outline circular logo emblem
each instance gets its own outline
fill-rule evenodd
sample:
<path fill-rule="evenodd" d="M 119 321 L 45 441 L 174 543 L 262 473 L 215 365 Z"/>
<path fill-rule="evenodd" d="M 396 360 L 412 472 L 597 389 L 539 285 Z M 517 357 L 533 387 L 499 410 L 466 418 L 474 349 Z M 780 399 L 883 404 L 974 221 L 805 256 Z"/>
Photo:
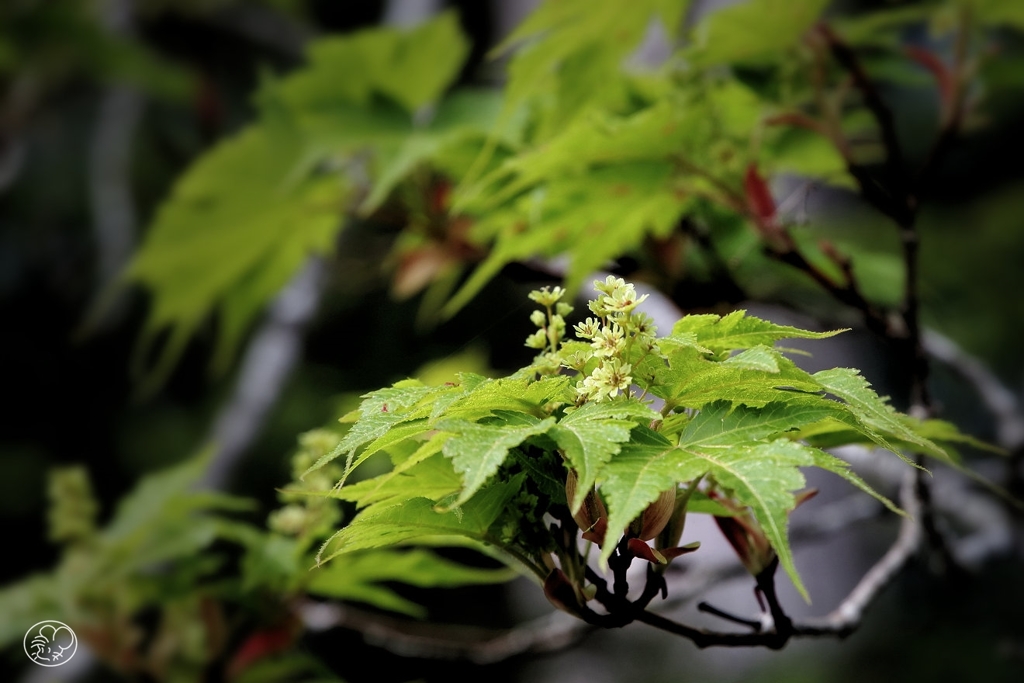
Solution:
<path fill-rule="evenodd" d="M 70 627 L 61 622 L 53 620 L 46 620 L 36 624 L 27 631 L 24 640 L 24 649 L 28 657 L 35 663 L 41 666 L 50 667 L 60 666 L 70 660 L 74 655 L 77 649 L 77 637 Z"/>

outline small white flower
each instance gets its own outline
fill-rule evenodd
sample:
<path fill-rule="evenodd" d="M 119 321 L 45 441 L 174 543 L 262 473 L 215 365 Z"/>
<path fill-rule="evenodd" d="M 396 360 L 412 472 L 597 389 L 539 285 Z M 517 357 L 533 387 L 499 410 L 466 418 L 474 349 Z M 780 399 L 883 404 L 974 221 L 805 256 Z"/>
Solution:
<path fill-rule="evenodd" d="M 611 325 L 603 327 L 594 338 L 591 345 L 595 350 L 596 355 L 610 358 L 619 355 L 625 347 L 625 340 L 624 333 L 621 327 L 615 323 Z"/>
<path fill-rule="evenodd" d="M 600 332 L 600 321 L 589 316 L 585 321 L 574 326 L 577 337 L 583 339 L 592 339 Z"/>

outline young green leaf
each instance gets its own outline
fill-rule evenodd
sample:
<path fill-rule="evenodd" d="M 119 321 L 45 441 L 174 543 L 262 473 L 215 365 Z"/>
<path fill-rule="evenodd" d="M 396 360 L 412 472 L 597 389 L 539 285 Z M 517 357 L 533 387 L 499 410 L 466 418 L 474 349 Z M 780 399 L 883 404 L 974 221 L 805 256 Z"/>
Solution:
<path fill-rule="evenodd" d="M 508 419 L 499 424 L 481 424 L 458 419 L 448 419 L 438 422 L 436 428 L 456 434 L 443 447 L 443 454 L 451 459 L 456 471 L 462 475 L 464 485 L 462 491 L 452 506 L 459 506 L 469 500 L 497 471 L 508 455 L 510 449 L 518 446 L 529 437 L 544 433 L 555 423 L 554 417 L 539 420 L 525 413 L 515 413 L 520 417 L 519 424 L 512 425 Z"/>
<path fill-rule="evenodd" d="M 383 582 L 396 582 L 426 588 L 498 583 L 513 579 L 517 574 L 509 569 L 483 569 L 470 567 L 441 557 L 425 549 L 400 550 L 372 550 L 350 555 L 314 569 L 307 590 L 313 594 L 338 599 L 365 603 L 379 608 L 423 619 L 427 613 L 425 608 L 404 598 L 386 586 Z"/>
<path fill-rule="evenodd" d="M 337 177 L 294 174 L 303 164 L 303 142 L 293 134 L 254 125 L 214 147 L 177 182 L 169 199 L 160 207 L 144 243 L 125 273 L 124 280 L 143 284 L 153 291 L 152 307 L 136 355 L 142 359 L 159 333 L 169 326 L 172 332 L 148 381 L 151 388 L 163 381 L 190 335 L 218 304 L 229 311 L 217 359 L 229 358 L 242 333 L 262 304 L 281 288 L 311 253 L 328 251 L 338 227 L 337 209 L 351 188 Z"/>
<path fill-rule="evenodd" d="M 418 415 L 407 410 L 432 394 L 444 391 L 446 387 L 428 387 L 412 380 L 407 380 L 391 387 L 366 394 L 365 399 L 360 405 L 359 411 L 360 417 L 334 449 L 320 458 L 304 472 L 303 476 L 320 468 L 342 455 L 347 458 L 345 478 L 356 464 L 351 457 L 358 448 L 372 441 L 385 437 L 392 428 L 404 422 L 416 419 Z M 421 431 L 427 431 L 427 427 L 420 428 L 418 423 L 417 428 L 398 433 L 405 438 Z"/>
<path fill-rule="evenodd" d="M 339 555 L 365 549 L 380 548 L 441 536 L 463 536 L 478 542 L 490 542 L 489 527 L 496 521 L 508 502 L 518 491 L 522 484 L 523 475 L 518 475 L 507 482 L 497 482 L 480 491 L 460 507 L 439 512 L 435 502 L 426 498 L 415 498 L 395 505 L 373 505 L 362 512 L 348 525 L 323 544 L 317 557 L 317 563 L 323 563 Z M 330 554 L 323 555 L 332 547 Z"/>
<path fill-rule="evenodd" d="M 282 86 L 286 101 L 297 111 L 328 107 L 342 102 L 365 106 L 369 105 L 374 94 L 384 95 L 411 113 L 423 105 L 439 100 L 444 90 L 456 77 L 468 52 L 468 42 L 460 30 L 457 15 L 450 10 L 410 30 L 401 30 L 389 27 L 367 29 L 345 36 L 325 38 L 311 44 L 307 52 L 308 66 L 290 77 Z M 338 78 L 338 73 L 344 73 L 346 78 Z"/>
<path fill-rule="evenodd" d="M 623 96 L 622 88 L 617 88 L 624 58 L 642 39 L 652 18 L 658 17 L 670 35 L 676 34 L 689 0 L 640 0 L 625 13 L 619 0 L 562 0 L 545 2 L 522 23 L 494 52 L 501 52 L 513 45 L 527 43 L 514 57 L 509 67 L 508 93 L 511 105 L 531 100 L 544 102 L 538 113 L 537 138 L 544 139 L 575 115 L 591 106 L 615 103 Z"/>
<path fill-rule="evenodd" d="M 857 370 L 845 368 L 835 368 L 814 373 L 813 377 L 824 390 L 844 401 L 854 415 L 866 426 L 883 434 L 888 434 L 914 445 L 923 452 L 946 461 L 951 461 L 947 453 L 940 447 L 930 440 L 914 432 L 889 403 L 887 398 L 878 396 Z"/>
<path fill-rule="evenodd" d="M 638 401 L 630 400 L 587 404 L 570 413 L 549 430 L 549 435 L 564 453 L 569 463 L 577 471 L 578 479 L 575 498 L 570 502 L 570 511 L 574 514 L 578 511 L 588 493 L 596 481 L 602 467 L 620 450 L 621 444 L 630 440 L 630 430 L 640 422 L 649 422 L 658 417 L 657 413 Z"/>
<path fill-rule="evenodd" d="M 693 349 L 683 349 L 683 353 L 669 353 L 670 367 L 659 377 L 655 377 L 658 384 L 651 388 L 651 393 L 664 398 L 675 406 L 698 408 L 717 400 L 729 400 L 737 404 L 759 407 L 775 401 L 783 401 L 792 396 L 794 390 L 801 392 L 813 392 L 821 389 L 808 373 L 798 368 L 790 361 L 777 352 L 772 353 L 776 371 L 744 367 L 744 363 L 715 362 L 707 359 Z M 763 359 L 770 355 L 766 350 L 757 354 Z"/>
<path fill-rule="evenodd" d="M 815 23 L 829 0 L 749 0 L 710 12 L 696 27 L 694 45 L 685 52 L 687 59 L 695 66 L 700 67 L 724 63 L 739 63 L 743 64 L 779 61 L 782 54 L 796 46 L 801 36 Z"/>
<path fill-rule="evenodd" d="M 462 478 L 453 468 L 450 459 L 441 457 L 438 446 L 431 449 L 433 454 L 409 467 L 370 479 L 336 489 L 331 495 L 340 499 L 353 501 L 361 507 L 372 505 L 391 505 L 415 498 L 423 497 L 435 501 L 439 501 L 450 495 L 459 491 L 462 487 Z M 446 440 L 451 435 L 445 435 Z"/>
<path fill-rule="evenodd" d="M 749 349 L 762 345 L 770 347 L 777 341 L 784 339 L 821 339 L 830 337 L 845 331 L 839 330 L 820 332 L 813 332 L 790 326 L 781 325 L 750 316 L 743 310 L 738 310 L 723 316 L 711 314 L 685 316 L 675 323 L 670 339 L 678 335 L 692 335 L 695 342 L 719 354 L 738 349 Z"/>

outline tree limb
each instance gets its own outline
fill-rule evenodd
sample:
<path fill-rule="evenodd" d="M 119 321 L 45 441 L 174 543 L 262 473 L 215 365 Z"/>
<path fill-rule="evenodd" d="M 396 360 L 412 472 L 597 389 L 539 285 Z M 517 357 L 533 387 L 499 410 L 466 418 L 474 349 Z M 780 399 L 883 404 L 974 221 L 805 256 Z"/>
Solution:
<path fill-rule="evenodd" d="M 265 318 L 248 343 L 231 397 L 219 412 L 209 437 L 216 450 L 202 483 L 206 488 L 219 489 L 225 485 L 233 469 L 259 434 L 268 413 L 277 401 L 285 383 L 301 357 L 301 346 L 305 331 L 317 311 L 327 277 L 327 266 L 322 257 L 311 257 L 271 303 Z"/>

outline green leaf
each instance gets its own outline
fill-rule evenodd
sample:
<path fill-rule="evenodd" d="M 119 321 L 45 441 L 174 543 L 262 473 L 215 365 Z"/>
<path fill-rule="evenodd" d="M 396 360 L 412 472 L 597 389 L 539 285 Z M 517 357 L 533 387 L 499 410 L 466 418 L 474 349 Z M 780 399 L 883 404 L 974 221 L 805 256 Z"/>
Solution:
<path fill-rule="evenodd" d="M 445 403 L 435 402 L 431 415 L 431 419 L 448 418 L 457 418 L 472 421 L 476 421 L 500 411 L 525 412 L 539 417 L 544 414 L 543 406 L 552 401 L 564 402 L 570 400 L 567 390 L 570 378 L 563 376 L 556 376 L 534 381 L 528 378 L 505 378 L 494 380 L 481 378 L 465 384 L 465 389 Z"/>
<path fill-rule="evenodd" d="M 489 177 L 482 180 L 477 190 L 490 190 L 494 184 L 505 184 L 487 201 L 492 206 L 541 181 L 582 173 L 594 166 L 628 162 L 665 160 L 694 144 L 700 137 L 699 119 L 703 113 L 700 109 L 681 106 L 677 103 L 666 101 L 625 116 L 617 116 L 602 112 L 595 112 L 573 123 L 552 140 L 510 159 Z"/>
<path fill-rule="evenodd" d="M 1008 2 L 1004 0 L 962 0 L 963 4 L 972 8 L 976 13 L 977 18 L 984 24 L 997 26 L 1002 25 L 1013 27 L 1019 31 L 1024 31 L 1024 7 L 1018 2 Z"/>
<path fill-rule="evenodd" d="M 850 464 L 824 451 L 816 449 L 810 449 L 815 466 L 840 476 L 859 489 L 875 498 L 893 512 L 900 515 L 907 514 L 890 500 L 873 489 L 856 474 L 849 469 Z"/>
<path fill-rule="evenodd" d="M 515 200 L 511 206 L 486 215 L 474 227 L 475 240 L 495 242 L 489 255 L 447 304 L 443 313 L 451 315 L 472 298 L 508 263 L 532 257 L 570 255 L 565 285 L 571 291 L 577 291 L 588 276 L 608 261 L 631 251 L 648 236 L 665 237 L 694 200 L 674 186 L 671 163 L 663 161 L 627 163 L 592 170 L 580 175 L 557 176 L 539 188 Z"/>
<path fill-rule="evenodd" d="M 241 589 L 245 592 L 267 590 L 272 590 L 284 593 L 296 591 L 306 577 L 305 568 L 301 562 L 303 552 L 298 540 L 273 533 L 265 533 L 247 525 L 231 523 L 225 520 L 221 522 L 229 527 L 226 535 L 247 548 L 240 565 L 242 582 Z"/>
<path fill-rule="evenodd" d="M 674 406 L 700 408 L 708 403 L 725 399 L 737 404 L 758 407 L 777 401 L 783 401 L 793 396 L 793 392 L 814 392 L 821 389 L 810 374 L 798 368 L 789 360 L 776 351 L 763 347 L 750 361 L 752 366 L 757 357 L 763 362 L 773 353 L 776 370 L 765 370 L 755 367 L 745 367 L 742 361 L 738 363 L 716 362 L 705 359 L 693 349 L 685 349 L 680 353 L 669 353 L 670 367 L 655 379 L 660 383 L 651 388 L 651 393 L 666 399 Z"/>
<path fill-rule="evenodd" d="M 374 203 L 434 147 L 408 137 L 413 128 L 410 113 L 437 99 L 457 75 L 468 48 L 454 12 L 447 12 L 408 32 L 385 28 L 314 42 L 309 49 L 309 65 L 281 81 L 267 80 L 259 95 L 261 121 L 209 151 L 188 171 L 159 210 L 143 246 L 125 274 L 125 281 L 141 283 L 153 292 L 152 308 L 136 354 L 138 360 L 149 357 L 159 335 L 169 327 L 170 333 L 143 389 L 151 390 L 164 381 L 194 331 L 216 309 L 220 314 L 220 333 L 212 364 L 217 372 L 225 372 L 250 322 L 311 254 L 331 250 L 352 185 L 343 173 L 319 170 L 324 157 L 351 154 L 371 148 L 389 152 L 392 164 L 378 181 Z M 379 94 L 405 109 L 374 99 Z M 408 149 L 394 151 L 403 141 Z"/>
<path fill-rule="evenodd" d="M 814 397 L 800 396 L 791 401 L 770 403 L 761 409 L 742 406 L 732 407 L 731 403 L 723 401 L 709 404 L 687 424 L 680 436 L 680 442 L 692 445 L 719 446 L 758 441 L 783 435 L 802 426 L 833 418 L 839 413 L 838 407 L 831 406 L 829 401 Z"/>
<path fill-rule="evenodd" d="M 212 451 L 208 451 L 172 467 L 143 477 L 130 492 L 121 499 L 111 521 L 102 532 L 106 541 L 120 541 L 136 533 L 144 527 L 160 521 L 164 516 L 169 505 L 186 494 L 202 475 L 208 463 Z"/>
<path fill-rule="evenodd" d="M 32 575 L 15 583 L 4 586 L 0 591 L 0 614 L 4 615 L 0 622 L 0 648 L 6 649 L 23 640 L 28 629 L 40 621 L 52 619 L 54 614 L 63 614 L 60 597 L 62 592 L 57 576 L 45 575 Z"/>
<path fill-rule="evenodd" d="M 303 164 L 304 148 L 294 135 L 272 132 L 264 126 L 254 125 L 216 146 L 188 170 L 175 186 L 169 199 L 161 206 L 143 244 L 125 273 L 124 280 L 145 285 L 153 292 L 151 309 L 136 356 L 143 359 L 161 331 L 170 326 L 171 332 L 149 379 L 149 389 L 162 381 L 182 351 L 189 336 L 217 306 L 230 302 L 217 356 L 220 360 L 230 355 L 244 330 L 263 303 L 280 289 L 310 254 L 329 250 L 339 226 L 338 208 L 349 191 L 348 184 L 336 176 L 294 175 Z"/>
<path fill-rule="evenodd" d="M 518 491 L 525 475 L 518 475 L 507 482 L 497 482 L 481 490 L 460 507 L 441 512 L 436 509 L 436 503 L 426 498 L 416 498 L 394 505 L 374 505 L 361 512 L 351 523 L 325 542 L 318 555 L 318 562 L 325 562 L 339 555 L 365 549 L 380 548 L 438 536 L 463 536 L 478 542 L 491 542 L 487 531 L 503 511 L 506 505 Z M 328 556 L 322 556 L 330 547 L 335 548 Z"/>
<path fill-rule="evenodd" d="M 352 462 L 348 469 L 352 470 L 372 455 L 398 445 L 413 438 L 424 435 L 430 431 L 427 418 L 410 419 L 406 416 L 406 420 L 394 423 L 380 436 L 367 445 Z"/>
<path fill-rule="evenodd" d="M 408 32 L 396 44 L 386 63 L 376 75 L 381 83 L 380 89 L 412 112 L 425 104 L 438 100 L 445 89 L 456 79 L 469 51 L 469 41 L 461 30 L 458 17 L 454 10 L 448 10 Z"/>
<path fill-rule="evenodd" d="M 947 421 L 932 419 L 918 422 L 909 417 L 912 430 L 918 435 L 943 445 L 943 449 L 948 452 L 952 444 L 966 445 L 977 449 L 1005 455 L 1005 450 L 969 435 L 964 434 L 953 424 Z M 908 421 L 908 416 L 903 416 L 904 423 Z M 950 453 L 951 457 L 955 457 L 955 453 Z"/>
<path fill-rule="evenodd" d="M 643 427 L 633 429 L 633 437 L 629 443 L 623 444 L 620 451 L 603 469 L 600 490 L 607 502 L 609 510 L 608 535 L 600 556 L 600 563 L 605 566 L 615 547 L 615 540 L 628 524 L 640 514 L 665 491 L 673 487 L 679 482 L 698 478 L 703 472 L 698 472 L 688 479 L 680 477 L 680 469 L 677 462 L 671 457 L 673 445 L 659 434 Z"/>
<path fill-rule="evenodd" d="M 774 403 L 760 409 L 741 407 L 733 409 L 726 403 L 712 404 L 698 414 L 685 428 L 680 438 L 680 444 L 686 444 L 688 448 L 719 446 L 726 446 L 770 439 L 780 436 L 792 437 L 801 435 L 797 430 L 801 427 L 827 420 L 847 420 L 846 416 L 828 401 L 817 397 L 801 396 L 787 402 Z M 817 449 L 808 449 L 815 465 L 841 476 L 851 483 L 875 498 L 897 513 L 903 514 L 892 502 L 872 489 L 855 474 L 849 471 L 849 465 L 829 454 Z"/>
<path fill-rule="evenodd" d="M 702 19 L 696 28 L 694 45 L 684 53 L 688 61 L 698 67 L 727 63 L 754 63 L 779 61 L 786 51 L 796 46 L 803 35 L 817 20 L 829 0 L 748 0 L 712 12 Z"/>
<path fill-rule="evenodd" d="M 619 0 L 549 0 L 532 13 L 494 52 L 500 52 L 515 44 L 528 43 L 515 56 L 509 66 L 509 102 L 515 104 L 532 99 L 541 103 L 537 135 L 541 139 L 588 106 L 616 102 L 623 96 L 619 76 L 624 58 L 642 39 L 653 16 L 659 17 L 671 36 L 675 34 L 689 2 L 679 0 L 638 0 L 625 12 Z"/>
<path fill-rule="evenodd" d="M 459 491 L 463 484 L 462 478 L 454 469 L 450 460 L 440 456 L 440 446 L 452 435 L 445 434 L 439 442 L 431 441 L 431 448 L 424 451 L 431 455 L 407 467 L 400 466 L 393 472 L 337 489 L 331 494 L 338 498 L 355 502 L 361 507 L 373 504 L 396 504 L 406 500 L 422 497 L 437 501 Z"/>
<path fill-rule="evenodd" d="M 749 506 L 779 558 L 781 564 L 802 596 L 809 601 L 809 595 L 797 572 L 789 545 L 787 530 L 788 514 L 796 505 L 792 492 L 805 486 L 805 479 L 797 467 L 815 464 L 814 450 L 787 440 L 779 440 L 771 443 L 742 447 L 733 447 L 723 451 L 680 448 L 696 460 L 690 467 L 706 468 L 722 486 L 732 490 L 737 501 Z"/>
<path fill-rule="evenodd" d="M 554 418 L 539 420 L 525 413 L 516 413 L 521 419 L 522 424 L 511 424 L 507 421 L 498 425 L 476 423 L 458 419 L 446 419 L 437 423 L 436 428 L 456 434 L 443 447 L 443 454 L 450 459 L 456 471 L 461 474 L 465 486 L 452 506 L 459 506 L 469 500 L 497 471 L 508 455 L 510 449 L 519 445 L 529 437 L 546 432 L 555 422 Z"/>
<path fill-rule="evenodd" d="M 782 372 L 779 363 L 780 354 L 769 346 L 758 345 L 726 359 L 722 364 L 731 367 L 774 373 Z"/>
<path fill-rule="evenodd" d="M 731 517 L 737 514 L 734 510 L 730 510 L 719 502 L 712 499 L 702 492 L 698 490 L 692 493 L 688 499 L 686 508 L 688 512 L 726 517 Z"/>
<path fill-rule="evenodd" d="M 790 326 L 777 324 L 747 315 L 745 310 L 738 310 L 723 316 L 711 314 L 685 316 L 675 323 L 670 339 L 678 335 L 692 335 L 698 344 L 711 350 L 717 354 L 738 349 L 747 349 L 761 345 L 771 346 L 774 342 L 784 339 L 822 339 L 837 335 L 845 330 L 837 330 L 822 332 L 813 332 Z"/>
<path fill-rule="evenodd" d="M 387 580 L 425 588 L 450 587 L 504 582 L 515 577 L 516 573 L 508 569 L 483 569 L 470 567 L 441 557 L 425 549 L 412 549 L 407 551 L 385 550 L 367 551 L 345 556 L 313 570 L 312 579 L 306 588 L 310 593 L 338 599 L 367 603 L 373 606 L 419 618 L 427 616 L 424 608 L 400 596 L 392 590 L 381 584 Z"/>
<path fill-rule="evenodd" d="M 568 505 L 565 488 L 566 482 L 565 468 L 562 457 L 555 451 L 545 449 L 545 453 L 539 453 L 532 449 L 529 453 L 514 449 L 511 453 L 512 462 L 525 473 L 530 481 L 540 493 L 547 496 L 552 505 Z M 544 437 L 539 437 L 538 442 L 545 441 Z"/>
<path fill-rule="evenodd" d="M 866 12 L 854 17 L 838 17 L 830 23 L 847 44 L 856 46 L 895 47 L 898 41 L 900 32 L 909 25 L 922 23 L 935 13 L 936 6 L 930 2 L 918 2 L 916 3 Z"/>
<path fill-rule="evenodd" d="M 468 42 L 460 30 L 457 17 L 453 11 L 448 11 L 408 31 L 388 27 L 368 29 L 344 36 L 326 38 L 313 42 L 307 50 L 308 66 L 289 78 L 282 86 L 286 100 L 298 110 L 328 107 L 340 102 L 367 106 L 374 94 L 385 95 L 411 113 L 423 105 L 438 100 L 446 87 L 454 81 L 468 52 Z"/>
<path fill-rule="evenodd" d="M 848 172 L 847 162 L 831 140 L 817 132 L 794 126 L 776 130 L 776 135 L 770 136 L 762 150 L 762 160 L 772 174 L 789 173 L 815 179 L 831 185 L 856 190 L 856 183 Z"/>
<path fill-rule="evenodd" d="M 422 165 L 445 153 L 448 148 L 462 144 L 468 140 L 478 139 L 481 143 L 495 125 L 502 106 L 501 93 L 494 91 L 477 90 L 456 92 L 442 102 L 430 124 L 425 130 L 412 131 L 392 148 L 383 145 L 378 153 L 375 183 L 370 192 L 360 205 L 359 209 L 362 214 L 369 214 L 378 209 L 398 184 Z"/>
<path fill-rule="evenodd" d="M 352 461 L 352 454 L 360 447 L 372 441 L 383 438 L 396 425 L 417 418 L 417 414 L 411 414 L 406 411 L 430 395 L 444 390 L 444 388 L 428 387 L 412 380 L 407 380 L 391 387 L 366 394 L 365 399 L 360 405 L 359 411 L 360 417 L 334 449 L 320 458 L 304 472 L 303 476 L 320 468 L 342 455 L 347 457 L 345 477 L 357 463 Z M 405 438 L 421 431 L 427 431 L 418 424 L 416 429 L 398 433 Z"/>
<path fill-rule="evenodd" d="M 624 528 L 664 491 L 677 484 L 708 474 L 720 485 L 728 489 L 738 503 L 749 506 L 801 596 L 808 597 L 794 565 L 787 534 L 787 516 L 795 503 L 792 492 L 803 487 L 805 480 L 798 468 L 824 462 L 812 449 L 784 439 L 763 443 L 742 440 L 753 435 L 770 433 L 769 429 L 752 428 L 758 414 L 745 409 L 737 411 L 735 417 L 722 419 L 723 406 L 716 406 L 705 420 L 683 436 L 677 447 L 656 433 L 640 428 L 634 431 L 635 437 L 606 468 L 601 488 L 609 503 L 609 531 L 613 533 Z M 615 546 L 610 543 L 602 550 L 601 559 L 605 563 Z M 772 408 L 768 413 L 781 422 L 782 415 Z M 828 467 L 842 475 L 842 468 L 827 462 Z"/>
<path fill-rule="evenodd" d="M 659 416 L 647 406 L 635 400 L 584 404 L 581 408 L 570 413 L 549 430 L 548 434 L 564 452 L 569 462 L 579 475 L 575 498 L 570 503 L 571 510 L 574 514 L 580 508 L 587 493 L 593 486 L 603 466 L 620 450 L 621 444 L 630 440 L 630 430 L 640 422 L 649 422 Z"/>
<path fill-rule="evenodd" d="M 864 425 L 882 434 L 887 434 L 913 445 L 922 452 L 950 463 L 950 456 L 940 447 L 927 438 L 916 433 L 888 402 L 887 397 L 880 397 L 871 388 L 866 379 L 861 376 L 857 370 L 845 368 L 836 368 L 815 373 L 813 377 L 824 390 L 844 401 L 851 411 Z"/>

